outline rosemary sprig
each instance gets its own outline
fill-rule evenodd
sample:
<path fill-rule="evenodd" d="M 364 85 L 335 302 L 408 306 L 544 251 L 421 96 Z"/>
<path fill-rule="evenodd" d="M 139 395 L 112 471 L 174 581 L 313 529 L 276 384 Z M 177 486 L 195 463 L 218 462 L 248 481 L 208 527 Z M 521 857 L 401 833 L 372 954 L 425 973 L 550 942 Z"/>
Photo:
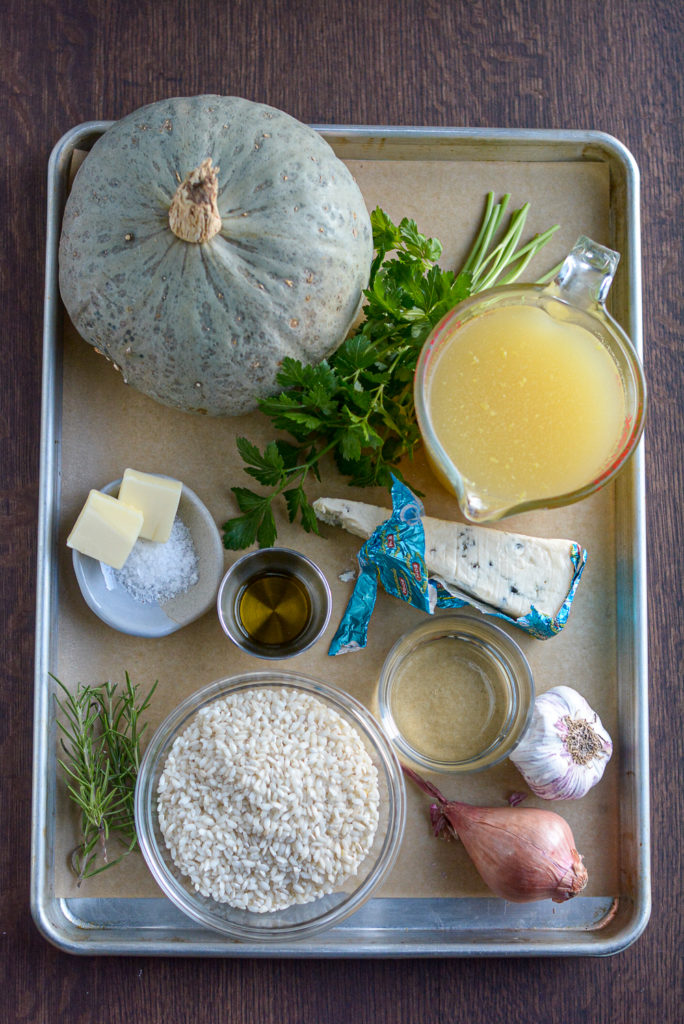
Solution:
<path fill-rule="evenodd" d="M 95 686 L 79 683 L 75 695 L 56 677 L 51 676 L 65 694 L 61 701 L 55 693 L 56 702 L 65 720 L 56 719 L 61 735 L 60 744 L 66 758 L 57 758 L 68 779 L 67 788 L 71 799 L 81 810 L 81 841 L 72 854 L 71 865 L 80 885 L 83 879 L 91 877 L 120 861 L 137 846 L 134 815 L 134 792 L 140 761 L 140 740 L 148 724 L 140 722 L 158 682 L 156 681 L 142 701 L 138 699 L 138 685 L 133 685 L 126 671 L 124 688 L 117 694 L 117 685 L 109 682 Z M 111 860 L 109 845 L 114 837 L 125 848 L 120 855 Z"/>

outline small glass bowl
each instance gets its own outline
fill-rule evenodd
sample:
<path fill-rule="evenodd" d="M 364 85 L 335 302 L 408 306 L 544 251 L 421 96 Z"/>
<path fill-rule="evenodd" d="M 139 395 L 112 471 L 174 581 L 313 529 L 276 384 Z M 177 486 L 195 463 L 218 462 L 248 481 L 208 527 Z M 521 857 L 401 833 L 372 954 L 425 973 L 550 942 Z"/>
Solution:
<path fill-rule="evenodd" d="M 496 764 L 508 757 L 520 741 L 531 720 L 535 693 L 532 673 L 522 650 L 505 631 L 482 616 L 467 611 L 433 616 L 402 636 L 391 649 L 382 668 L 377 691 L 378 711 L 381 724 L 402 759 L 429 771 L 455 774 L 480 771 Z M 459 677 L 459 691 L 454 690 L 453 681 Z M 451 741 L 459 743 L 460 755 Z"/>
<path fill-rule="evenodd" d="M 154 879 L 168 898 L 192 919 L 210 928 L 239 940 L 271 943 L 287 939 L 300 940 L 332 927 L 349 916 L 368 900 L 388 874 L 396 859 L 404 832 L 406 809 L 404 778 L 394 750 L 370 712 L 354 698 L 342 691 L 306 676 L 275 671 L 245 673 L 214 682 L 189 697 L 172 712 L 154 733 L 141 762 L 135 793 L 135 822 L 141 850 Z M 312 695 L 342 716 L 360 735 L 377 771 L 380 797 L 378 825 L 372 849 L 360 865 L 356 875 L 342 883 L 339 890 L 308 903 L 294 905 L 284 910 L 260 913 L 235 908 L 198 894 L 172 861 L 159 826 L 157 804 L 157 786 L 173 742 L 187 727 L 199 710 L 234 693 L 259 688 L 277 688 L 283 686 Z"/>

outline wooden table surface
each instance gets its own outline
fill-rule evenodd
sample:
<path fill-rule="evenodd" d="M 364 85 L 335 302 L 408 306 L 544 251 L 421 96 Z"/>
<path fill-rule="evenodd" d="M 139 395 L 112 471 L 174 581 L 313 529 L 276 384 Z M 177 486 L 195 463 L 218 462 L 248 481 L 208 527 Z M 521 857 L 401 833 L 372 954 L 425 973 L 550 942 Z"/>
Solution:
<path fill-rule="evenodd" d="M 0 366 L 2 476 L 0 508 L 2 686 L 0 692 L 0 951 L 0 1022 L 53 1022 L 295 1022 L 421 1024 L 446 1021 L 671 1023 L 681 1019 L 681 727 L 683 661 L 682 406 L 684 398 L 680 333 L 682 245 L 682 6 L 661 0 L 471 0 L 236 0 L 107 2 L 96 0 L 8 0 L 2 18 L 0 111 L 7 150 L 3 170 Z M 78 122 L 119 117 L 145 103 L 171 95 L 203 92 L 240 95 L 281 107 L 305 122 L 487 127 L 599 129 L 617 136 L 633 152 L 642 173 L 645 367 L 650 389 L 647 452 L 653 912 L 646 932 L 628 950 L 608 959 L 332 961 L 218 960 L 72 957 L 51 947 L 37 932 L 29 912 L 33 665 L 46 161 L 57 138 Z"/>

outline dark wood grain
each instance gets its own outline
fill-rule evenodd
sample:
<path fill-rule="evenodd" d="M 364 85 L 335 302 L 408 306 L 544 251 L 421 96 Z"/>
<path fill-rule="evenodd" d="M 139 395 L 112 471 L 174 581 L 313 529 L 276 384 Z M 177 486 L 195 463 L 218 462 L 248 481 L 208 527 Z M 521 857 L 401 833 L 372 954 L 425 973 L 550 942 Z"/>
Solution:
<path fill-rule="evenodd" d="M 210 1022 L 430 1024 L 437 1021 L 574 1022 L 674 1022 L 681 1020 L 681 697 L 684 674 L 683 639 L 682 472 L 684 391 L 681 332 L 682 204 L 682 6 L 660 0 L 510 0 L 506 3 L 444 0 L 247 0 L 203 1 L 10 0 L 4 6 L 0 44 L 0 112 L 6 151 L 2 165 L 0 390 L 0 577 L 2 672 L 0 695 L 0 915 L 0 1021 L 34 1024 L 57 1021 Z M 604 960 L 219 961 L 70 957 L 50 947 L 37 933 L 29 913 L 29 840 L 32 739 L 32 688 L 46 163 L 59 135 L 83 120 L 118 117 L 164 95 L 229 92 L 271 103 L 309 122 L 584 128 L 600 129 L 619 137 L 635 155 L 642 172 L 646 371 L 651 390 L 647 437 L 652 789 L 654 908 L 646 933 L 628 951 Z"/>

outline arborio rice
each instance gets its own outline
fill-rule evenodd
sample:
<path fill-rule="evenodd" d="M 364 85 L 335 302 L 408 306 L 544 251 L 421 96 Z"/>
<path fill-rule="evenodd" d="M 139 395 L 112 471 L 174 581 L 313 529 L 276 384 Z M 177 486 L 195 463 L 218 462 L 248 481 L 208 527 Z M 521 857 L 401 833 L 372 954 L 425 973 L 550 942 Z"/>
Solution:
<path fill-rule="evenodd" d="M 158 822 L 173 861 L 200 894 L 249 911 L 268 912 L 311 901 L 333 890 L 355 873 L 370 849 L 377 829 L 379 808 L 378 775 L 359 733 L 335 711 L 308 693 L 278 687 L 253 689 L 231 694 L 199 712 L 173 744 L 158 784 Z"/>

